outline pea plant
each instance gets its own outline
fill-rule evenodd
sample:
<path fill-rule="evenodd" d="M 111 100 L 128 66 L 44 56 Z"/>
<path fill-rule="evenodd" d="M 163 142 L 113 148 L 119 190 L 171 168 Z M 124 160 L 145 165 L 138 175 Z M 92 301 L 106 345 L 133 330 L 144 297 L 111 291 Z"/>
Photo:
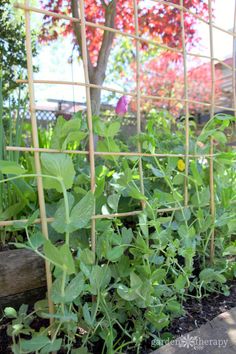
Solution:
<path fill-rule="evenodd" d="M 31 249 L 50 263 L 54 278 L 50 296 L 55 306 L 55 313 L 50 315 L 46 299 L 36 302 L 33 309 L 28 309 L 27 305 L 22 305 L 18 311 L 9 307 L 5 309 L 5 316 L 11 320 L 7 334 L 13 338 L 12 350 L 14 354 L 35 352 L 41 354 L 53 352 L 78 354 L 140 352 L 144 343 L 167 335 L 168 327 L 174 318 L 184 314 L 184 302 L 189 296 L 198 300 L 212 292 L 229 293 L 227 281 L 236 275 L 235 205 L 236 191 L 235 154 L 226 146 L 227 140 L 225 130 L 231 130 L 233 117 L 225 115 L 216 115 L 197 135 L 193 124 L 190 134 L 190 154 L 203 157 L 191 157 L 188 162 L 189 174 L 188 178 L 189 206 L 184 208 L 184 187 L 186 161 L 177 155 L 184 154 L 185 131 L 181 122 L 176 123 L 168 113 L 152 110 L 148 117 L 145 131 L 131 139 L 130 144 L 140 143 L 143 151 L 148 153 L 167 152 L 178 156 L 162 157 L 148 156 L 142 158 L 143 168 L 144 194 L 140 188 L 139 157 L 100 156 L 96 158 L 96 190 L 94 194 L 90 191 L 90 173 L 87 155 L 56 153 L 41 153 L 41 159 L 47 214 L 55 219 L 50 225 L 50 239 L 46 240 L 34 222 L 38 215 L 37 210 L 29 215 L 29 221 L 15 224 L 12 229 L 24 231 L 25 237 L 24 242 L 15 242 L 15 247 Z M 76 114 L 69 122 L 59 117 L 47 144 L 53 149 L 83 149 L 88 141 L 87 128 L 82 115 Z M 128 145 L 120 136 L 121 124 L 119 120 L 104 122 L 94 117 L 94 132 L 99 138 L 96 151 L 109 152 L 129 151 Z M 36 176 L 30 159 L 23 156 L 20 164 L 0 161 L 0 169 L 3 176 L 2 185 L 18 180 L 25 180 L 34 190 Z M 140 210 L 140 201 L 145 201 L 145 209 L 135 216 L 123 218 L 101 218 L 96 220 L 96 252 L 91 252 L 90 237 L 91 220 L 95 209 L 96 214 L 110 214 Z M 209 153 L 209 137 L 215 140 L 214 164 L 216 213 L 213 221 L 210 211 L 209 160 L 203 156 Z M 210 264 L 209 245 L 213 229 L 215 230 L 215 264 Z M 43 326 L 36 332 L 34 324 L 36 318 L 42 319 Z M 170 211 L 158 212 L 162 208 L 170 208 Z M 50 325 L 48 319 L 53 319 Z"/>

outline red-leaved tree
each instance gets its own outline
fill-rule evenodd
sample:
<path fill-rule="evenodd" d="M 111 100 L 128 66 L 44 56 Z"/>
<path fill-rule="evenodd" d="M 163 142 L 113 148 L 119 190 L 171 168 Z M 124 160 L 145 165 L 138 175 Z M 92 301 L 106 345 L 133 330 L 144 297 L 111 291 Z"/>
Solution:
<path fill-rule="evenodd" d="M 146 95 L 151 96 L 158 96 L 159 100 L 147 100 L 142 106 L 145 111 L 147 111 L 152 107 L 156 107 L 160 109 L 166 109 L 176 117 L 185 114 L 184 103 L 185 94 L 184 91 L 184 70 L 183 55 L 176 55 L 176 53 L 165 52 L 154 58 L 146 61 L 142 67 L 141 78 L 142 76 L 141 87 L 141 92 Z M 194 115 L 200 112 L 209 111 L 209 106 L 203 104 L 205 103 L 209 104 L 211 102 L 212 90 L 211 67 L 210 61 L 204 63 L 200 60 L 192 57 L 187 66 L 187 82 L 189 105 L 189 112 Z M 214 86 L 215 90 L 215 101 L 217 102 L 222 94 L 222 73 L 219 69 L 215 68 L 215 82 Z M 135 64 L 133 64 L 133 71 L 135 71 Z M 135 109 L 133 104 L 133 109 Z"/>
<path fill-rule="evenodd" d="M 140 36 L 151 39 L 171 47 L 182 48 L 181 19 L 181 15 L 180 10 L 173 7 L 173 6 L 151 1 L 150 2 L 138 0 L 139 9 L 138 14 Z M 133 0 L 85 0 L 85 9 L 86 21 L 104 25 L 109 27 L 118 29 L 127 33 L 135 34 L 134 7 Z M 89 58 L 88 59 L 88 67 L 90 83 L 98 85 L 102 85 L 104 81 L 109 58 L 112 48 L 117 42 L 118 36 L 111 32 L 87 26 L 87 42 Z M 81 35 L 81 25 L 77 22 L 69 23 L 71 22 L 45 16 L 42 27 L 41 36 L 41 41 L 49 41 L 57 39 L 59 35 L 67 36 L 72 33 L 74 34 L 74 41 L 78 49 L 79 55 L 81 55 L 82 38 Z M 67 14 L 72 14 L 74 17 L 79 18 L 79 0 L 41 0 L 43 8 L 58 13 Z M 184 20 L 186 36 L 185 41 L 188 47 L 192 46 L 197 42 L 196 25 L 196 20 L 193 15 L 186 11 L 184 14 Z M 207 0 L 184 0 L 184 5 L 186 9 L 191 10 L 206 19 L 208 9 L 207 4 Z M 98 114 L 100 110 L 101 90 L 92 88 L 91 91 L 91 99 L 94 114 Z M 148 45 L 143 41 L 142 49 L 148 50 Z M 179 0 L 173 0 L 169 3 L 180 4 Z"/>

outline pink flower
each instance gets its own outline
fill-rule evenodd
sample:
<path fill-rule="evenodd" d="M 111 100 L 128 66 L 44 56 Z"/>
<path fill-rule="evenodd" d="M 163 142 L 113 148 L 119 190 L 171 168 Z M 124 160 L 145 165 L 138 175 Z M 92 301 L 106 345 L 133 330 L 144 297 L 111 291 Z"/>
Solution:
<path fill-rule="evenodd" d="M 116 106 L 116 107 L 115 111 L 117 115 L 122 116 L 126 113 L 127 113 L 128 109 L 129 99 L 128 100 L 127 96 L 122 96 L 119 100 Z"/>

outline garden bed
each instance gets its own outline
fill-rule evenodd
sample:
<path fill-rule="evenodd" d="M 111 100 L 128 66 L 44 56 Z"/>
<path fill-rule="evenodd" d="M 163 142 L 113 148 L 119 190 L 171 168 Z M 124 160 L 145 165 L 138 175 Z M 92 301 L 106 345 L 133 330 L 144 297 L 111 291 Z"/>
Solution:
<path fill-rule="evenodd" d="M 200 301 L 196 301 L 196 299 L 190 299 L 185 302 L 184 305 L 185 314 L 182 316 L 173 320 L 171 326 L 164 332 L 169 332 L 174 338 L 185 334 L 193 330 L 210 321 L 215 317 L 224 312 L 234 307 L 235 306 L 236 292 L 236 281 L 227 282 L 230 288 L 230 292 L 229 297 L 218 293 L 214 293 L 209 296 L 204 298 Z M 11 339 L 7 334 L 7 329 L 8 321 L 5 321 L 0 324 L 0 353 L 9 354 L 13 354 L 9 346 L 12 344 Z M 155 349 L 148 340 L 143 347 L 141 353 L 144 354 L 151 353 Z M 45 325 L 45 320 L 40 319 L 36 319 L 34 322 L 35 329 L 39 328 Z M 60 351 L 61 354 L 64 354 L 64 351 Z M 94 353 L 99 354 L 95 350 Z"/>

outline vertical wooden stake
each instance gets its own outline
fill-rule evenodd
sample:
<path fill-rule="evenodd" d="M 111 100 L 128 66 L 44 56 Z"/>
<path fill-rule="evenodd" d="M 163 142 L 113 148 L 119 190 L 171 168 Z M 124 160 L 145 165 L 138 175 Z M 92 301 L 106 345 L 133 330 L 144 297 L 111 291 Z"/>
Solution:
<path fill-rule="evenodd" d="M 184 204 L 186 208 L 188 205 L 189 194 L 188 189 L 188 185 L 189 163 L 189 156 L 188 158 L 189 152 L 189 111 L 188 90 L 188 83 L 187 62 L 187 54 L 185 40 L 185 28 L 184 21 L 183 0 L 180 0 L 181 12 L 181 17 L 182 39 L 183 58 L 184 68 L 184 87 L 185 109 L 185 135 L 186 139 L 185 140 L 185 152 L 186 156 L 185 159 L 185 173 L 184 194 Z"/>
<path fill-rule="evenodd" d="M 86 38 L 86 28 L 85 21 L 84 4 L 84 0 L 79 0 L 80 8 L 81 29 L 82 47 L 82 52 L 84 72 L 86 88 L 87 115 L 87 119 L 89 132 L 89 153 L 91 181 L 91 190 L 94 194 L 95 190 L 95 165 L 94 148 L 93 129 L 92 114 L 91 101 L 89 84 L 88 63 L 88 58 Z M 91 219 L 91 247 L 95 255 L 96 249 L 96 228 L 95 219 Z M 94 212 L 95 214 L 95 209 Z"/>
<path fill-rule="evenodd" d="M 140 42 L 137 38 L 136 41 L 136 81 L 137 103 L 137 134 L 141 133 L 141 95 L 140 74 Z M 135 33 L 137 37 L 139 37 L 139 33 L 138 14 L 138 9 L 137 0 L 133 0 L 134 11 L 135 25 Z M 145 192 L 144 187 L 143 170 L 142 161 L 142 157 L 140 157 L 139 160 L 139 166 L 140 186 L 141 192 L 144 196 Z M 138 152 L 141 153 L 142 151 L 140 142 L 138 142 Z M 142 200 L 141 203 L 142 209 L 144 209 L 146 204 L 144 200 Z"/>
<path fill-rule="evenodd" d="M 32 136 L 34 148 L 38 148 L 39 146 L 38 135 L 37 122 L 35 110 L 35 97 L 34 92 L 33 73 L 32 54 L 31 37 L 30 16 L 30 12 L 27 10 L 25 10 L 26 41 L 27 67 L 28 80 L 29 96 L 29 105 L 31 120 L 32 132 Z M 39 201 L 40 215 L 41 220 L 42 232 L 45 238 L 48 239 L 48 229 L 46 213 L 44 194 L 42 179 L 42 177 L 38 176 L 37 179 L 38 197 Z M 50 264 L 47 260 L 45 263 L 48 297 L 49 313 L 52 314 L 54 313 L 54 308 L 53 303 L 50 298 L 52 283 L 52 277 L 50 269 Z M 41 175 L 41 170 L 40 157 L 39 152 L 35 151 L 34 156 L 35 168 L 37 175 Z M 29 5 L 29 0 L 25 0 L 25 6 L 28 7 Z M 53 323 L 53 319 L 51 317 L 50 321 L 51 325 Z"/>
<path fill-rule="evenodd" d="M 233 52 L 232 57 L 233 61 L 232 70 L 233 68 L 232 79 L 232 108 L 235 109 L 236 107 L 236 71 L 235 73 L 236 67 L 236 35 L 235 37 L 236 31 L 236 5 L 235 3 L 234 16 L 234 21 L 233 32 L 234 36 L 232 36 L 233 40 Z M 236 111 L 234 111 L 234 116 L 236 119 Z M 235 121 L 234 128 L 236 127 L 236 123 Z"/>
<path fill-rule="evenodd" d="M 215 220 L 215 204 L 214 177 L 214 165 L 213 156 L 211 156 L 209 161 L 210 189 L 210 207 L 212 219 L 212 230 L 210 250 L 210 259 L 212 265 L 214 263 L 215 247 L 215 230 L 214 226 Z M 209 22 L 210 49 L 211 65 L 211 102 L 210 119 L 214 119 L 215 105 L 215 78 L 214 55 L 213 38 L 212 15 L 212 1 L 208 0 Z M 214 151 L 214 145 L 213 138 L 211 138 L 210 141 L 210 155 L 213 155 Z"/>

